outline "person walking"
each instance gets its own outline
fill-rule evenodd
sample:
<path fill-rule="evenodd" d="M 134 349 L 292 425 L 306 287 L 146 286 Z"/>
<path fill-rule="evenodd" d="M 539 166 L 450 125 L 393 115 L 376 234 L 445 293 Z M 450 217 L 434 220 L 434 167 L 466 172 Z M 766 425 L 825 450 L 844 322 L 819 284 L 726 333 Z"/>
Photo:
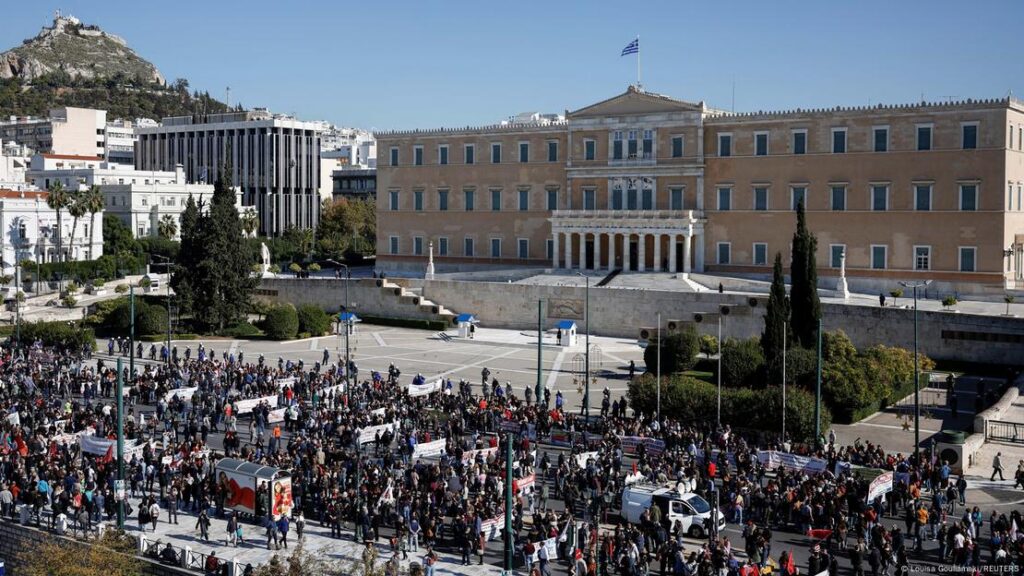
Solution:
<path fill-rule="evenodd" d="M 159 518 L 160 514 L 160 508 L 158 504 L 154 498 L 152 503 L 149 508 L 150 521 L 151 521 L 154 533 L 156 531 Z"/>
<path fill-rule="evenodd" d="M 207 511 L 205 509 L 201 510 L 196 523 L 196 528 L 199 529 L 201 538 L 205 541 L 209 541 L 209 532 L 210 520 Z"/>
<path fill-rule="evenodd" d="M 168 522 L 171 523 L 178 524 L 177 511 L 178 513 L 178 490 L 177 486 L 173 486 L 169 492 L 167 498 Z"/>
<path fill-rule="evenodd" d="M 994 481 L 997 473 L 1000 477 L 1000 481 L 1005 481 L 1003 474 L 1003 467 L 1001 459 L 1001 452 L 997 452 L 993 459 L 992 465 L 993 471 L 989 481 Z"/>
<path fill-rule="evenodd" d="M 227 524 L 227 528 L 228 536 L 226 544 L 229 544 L 234 547 L 237 547 L 238 543 L 238 532 L 240 527 L 238 521 L 237 512 L 233 512 L 229 518 Z"/>
<path fill-rule="evenodd" d="M 272 516 L 268 516 L 266 520 L 267 550 L 276 550 L 280 548 L 278 527 Z"/>

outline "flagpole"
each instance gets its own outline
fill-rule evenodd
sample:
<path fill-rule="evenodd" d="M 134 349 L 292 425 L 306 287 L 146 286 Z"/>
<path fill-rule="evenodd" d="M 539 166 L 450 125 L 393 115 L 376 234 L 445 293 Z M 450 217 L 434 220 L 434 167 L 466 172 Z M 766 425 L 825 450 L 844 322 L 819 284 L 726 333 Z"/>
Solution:
<path fill-rule="evenodd" d="M 636 37 L 637 47 L 637 87 L 639 90 L 642 86 L 641 81 L 641 68 L 640 53 L 639 36 Z"/>

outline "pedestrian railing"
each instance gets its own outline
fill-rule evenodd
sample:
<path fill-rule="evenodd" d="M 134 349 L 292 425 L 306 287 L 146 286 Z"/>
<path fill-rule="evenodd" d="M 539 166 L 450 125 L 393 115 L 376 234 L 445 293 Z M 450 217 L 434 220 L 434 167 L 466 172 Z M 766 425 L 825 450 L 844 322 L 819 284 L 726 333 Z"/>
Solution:
<path fill-rule="evenodd" d="M 986 430 L 986 440 L 998 441 L 1022 444 L 1024 444 L 1024 423 L 1019 423 L 1003 421 L 988 420 Z"/>

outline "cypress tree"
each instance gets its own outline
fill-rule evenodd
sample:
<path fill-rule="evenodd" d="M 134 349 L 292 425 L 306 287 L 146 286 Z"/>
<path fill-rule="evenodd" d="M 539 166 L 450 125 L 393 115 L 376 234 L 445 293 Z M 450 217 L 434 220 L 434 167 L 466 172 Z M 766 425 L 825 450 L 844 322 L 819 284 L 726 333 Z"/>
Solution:
<path fill-rule="evenodd" d="M 760 341 L 766 365 L 768 385 L 781 381 L 782 357 L 783 348 L 792 340 L 788 333 L 790 328 L 787 323 L 790 315 L 790 303 L 785 287 L 781 253 L 777 253 L 774 261 L 773 276 L 765 319 L 765 327 Z"/>
<path fill-rule="evenodd" d="M 192 311 L 193 287 L 198 284 L 195 277 L 202 254 L 203 241 L 201 236 L 200 221 L 201 217 L 200 208 L 190 193 L 180 219 L 180 229 L 181 245 L 171 279 L 171 286 L 174 290 L 178 300 L 178 305 L 182 311 L 188 312 Z"/>
<path fill-rule="evenodd" d="M 802 202 L 797 205 L 797 228 L 792 241 L 791 286 L 791 323 L 793 335 L 802 347 L 810 348 L 816 344 L 817 323 L 821 316 L 820 302 L 817 291 L 817 277 L 815 257 L 818 240 L 807 230 L 804 206 Z"/>

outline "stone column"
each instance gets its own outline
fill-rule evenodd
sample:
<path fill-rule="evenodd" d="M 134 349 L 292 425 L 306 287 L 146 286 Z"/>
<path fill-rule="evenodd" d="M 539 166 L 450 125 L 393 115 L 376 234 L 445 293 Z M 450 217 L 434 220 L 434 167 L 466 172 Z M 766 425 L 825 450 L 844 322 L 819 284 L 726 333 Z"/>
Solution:
<path fill-rule="evenodd" d="M 630 268 L 630 245 L 631 233 L 627 232 L 623 234 L 623 271 L 629 272 Z"/>
<path fill-rule="evenodd" d="M 552 266 L 556 271 L 559 267 L 559 238 L 561 234 L 560 232 L 554 232 L 552 235 L 553 239 L 552 262 Z"/>
<path fill-rule="evenodd" d="M 674 273 L 677 271 L 676 266 L 676 234 L 673 233 L 668 235 L 669 247 L 669 258 L 668 269 L 670 273 Z"/>
<path fill-rule="evenodd" d="M 616 247 L 616 242 L 618 237 L 618 233 L 612 232 L 607 235 L 609 240 L 608 261 L 607 270 L 610 271 L 614 269 L 615 265 Z"/>
<path fill-rule="evenodd" d="M 654 255 L 653 270 L 657 272 L 662 271 L 661 262 L 661 242 L 663 235 L 659 233 L 653 234 L 654 242 Z"/>
<path fill-rule="evenodd" d="M 584 233 L 579 234 L 579 244 L 578 248 L 579 262 L 579 268 L 582 272 L 586 270 L 586 252 L 585 247 L 588 234 L 587 232 L 582 232 Z"/>
<path fill-rule="evenodd" d="M 638 272 L 645 272 L 646 260 L 646 238 L 647 234 L 639 233 L 638 236 Z"/>
<path fill-rule="evenodd" d="M 684 254 L 684 266 L 683 271 L 686 278 L 691 271 L 691 244 L 692 234 L 688 233 L 683 236 Z"/>
<path fill-rule="evenodd" d="M 566 241 L 564 250 L 565 269 L 572 270 L 572 240 L 573 234 L 568 232 L 564 235 L 566 236 Z"/>
<path fill-rule="evenodd" d="M 694 249 L 696 253 L 694 259 L 694 271 L 702 274 L 705 270 L 705 262 L 704 251 L 705 237 L 703 232 L 694 235 L 695 244 L 693 249 Z"/>
<path fill-rule="evenodd" d="M 601 270 L 601 238 L 602 234 L 599 232 L 594 232 L 593 266 L 592 269 L 596 271 Z"/>

